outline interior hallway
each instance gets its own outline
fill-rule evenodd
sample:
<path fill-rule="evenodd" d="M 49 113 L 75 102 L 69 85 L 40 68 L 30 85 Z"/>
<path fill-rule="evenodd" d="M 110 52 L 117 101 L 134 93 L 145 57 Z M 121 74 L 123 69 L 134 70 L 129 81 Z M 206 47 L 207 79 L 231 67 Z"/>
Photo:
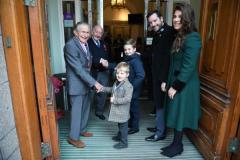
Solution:
<path fill-rule="evenodd" d="M 81 141 L 82 139 L 86 145 L 86 147 L 82 149 L 75 148 L 66 141 L 68 135 L 70 114 L 66 113 L 64 117 L 59 120 L 59 131 L 61 159 L 64 160 L 70 160 L 74 159 L 79 160 L 149 160 L 162 159 L 160 160 L 168 159 L 160 154 L 160 148 L 169 144 L 172 140 L 173 136 L 172 131 L 169 131 L 167 138 L 163 141 L 153 142 L 149 142 L 145 141 L 145 137 L 150 136 L 152 133 L 146 130 L 146 127 L 152 127 L 155 125 L 155 121 L 154 117 L 150 117 L 148 114 L 152 109 L 152 104 L 148 101 L 140 101 L 142 113 L 141 117 L 140 126 L 140 132 L 128 136 L 129 145 L 127 149 L 117 150 L 112 147 L 116 142 L 112 141 L 112 137 L 117 133 L 117 124 L 115 123 L 109 122 L 106 120 L 103 121 L 97 118 L 94 114 L 94 109 L 91 110 L 91 114 L 89 120 L 88 131 L 94 133 L 93 137 L 81 137 Z M 181 156 L 177 156 L 172 159 L 183 160 L 200 160 L 204 159 L 185 135 L 183 139 L 184 147 L 184 151 Z M 105 115 L 106 117 L 108 108 L 106 108 Z"/>

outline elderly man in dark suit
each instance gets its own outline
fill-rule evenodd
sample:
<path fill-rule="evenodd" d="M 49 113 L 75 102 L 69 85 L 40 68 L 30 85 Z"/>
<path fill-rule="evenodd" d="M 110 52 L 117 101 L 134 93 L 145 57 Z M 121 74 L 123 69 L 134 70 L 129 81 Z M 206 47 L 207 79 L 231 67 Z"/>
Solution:
<path fill-rule="evenodd" d="M 95 79 L 104 86 L 107 86 L 108 84 L 109 76 L 109 72 L 105 67 L 104 68 L 100 62 L 101 59 L 105 59 L 108 60 L 108 53 L 107 48 L 103 40 L 101 39 L 103 34 L 103 29 L 100 25 L 96 25 L 93 27 L 92 36 L 88 41 L 90 51 L 93 57 L 92 70 L 92 74 Z M 102 120 L 105 120 L 104 112 L 104 108 L 107 95 L 103 92 L 98 92 L 100 93 L 96 93 L 96 106 L 95 115 Z"/>
<path fill-rule="evenodd" d="M 68 143 L 73 145 L 74 147 L 81 148 L 85 147 L 85 143 L 78 139 L 80 136 L 91 137 L 92 133 L 86 131 L 87 124 L 90 111 L 90 102 L 91 94 L 90 89 L 94 87 L 98 90 L 102 90 L 102 85 L 97 82 L 90 74 L 90 70 L 92 62 L 92 57 L 88 47 L 87 41 L 90 35 L 90 29 L 88 24 L 83 22 L 78 22 L 75 27 L 74 32 L 75 36 L 67 42 L 64 48 L 64 54 L 66 65 L 67 81 L 68 93 L 70 97 L 70 102 L 72 107 L 71 114 L 71 126 L 68 141 Z"/>
<path fill-rule="evenodd" d="M 154 128 L 146 128 L 149 130 L 155 133 L 149 137 L 146 137 L 145 140 L 154 142 L 159 140 L 163 140 L 165 138 L 166 134 L 165 120 L 164 113 L 164 100 L 165 94 L 161 89 L 161 88 L 165 88 L 168 76 L 168 73 L 170 61 L 170 53 L 172 44 L 175 36 L 175 32 L 173 28 L 172 27 L 167 25 L 163 20 L 163 16 L 156 10 L 155 11 L 148 13 L 147 18 L 149 25 L 154 32 L 155 34 L 153 38 L 152 49 L 152 68 L 153 90 L 153 94 L 154 104 L 156 108 L 156 113 L 157 125 L 156 129 Z"/>

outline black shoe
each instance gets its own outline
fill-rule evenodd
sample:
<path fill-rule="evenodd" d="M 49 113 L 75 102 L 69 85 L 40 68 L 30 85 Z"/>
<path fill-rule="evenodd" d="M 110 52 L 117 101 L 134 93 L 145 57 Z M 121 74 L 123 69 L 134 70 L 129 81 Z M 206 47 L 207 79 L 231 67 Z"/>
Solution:
<path fill-rule="evenodd" d="M 156 127 L 152 128 L 150 127 L 146 129 L 149 130 L 147 131 L 154 132 L 154 134 L 157 130 L 157 128 Z"/>
<path fill-rule="evenodd" d="M 120 137 L 116 136 L 114 136 L 113 135 L 112 140 L 117 142 L 120 141 Z"/>
<path fill-rule="evenodd" d="M 145 140 L 148 141 L 155 142 L 160 140 L 164 140 L 166 137 L 166 135 L 165 134 L 159 137 L 158 136 L 154 134 L 155 135 L 149 136 L 151 137 L 146 137 Z"/>
<path fill-rule="evenodd" d="M 180 145 L 173 145 L 167 149 L 166 149 L 162 152 L 161 153 L 161 154 L 170 158 L 171 158 L 178 155 L 182 154 L 183 150 L 183 145 L 182 144 Z"/>
<path fill-rule="evenodd" d="M 116 149 L 121 149 L 129 147 L 128 146 L 128 145 L 120 142 L 120 143 L 115 144 L 113 147 Z"/>
<path fill-rule="evenodd" d="M 152 117 L 156 116 L 156 110 L 154 110 L 147 115 L 152 116 L 154 116 Z"/>
<path fill-rule="evenodd" d="M 99 119 L 104 120 L 105 120 L 105 116 L 103 115 L 95 114 Z"/>
<path fill-rule="evenodd" d="M 128 134 L 134 134 L 140 131 L 138 130 L 140 129 L 129 129 Z"/>

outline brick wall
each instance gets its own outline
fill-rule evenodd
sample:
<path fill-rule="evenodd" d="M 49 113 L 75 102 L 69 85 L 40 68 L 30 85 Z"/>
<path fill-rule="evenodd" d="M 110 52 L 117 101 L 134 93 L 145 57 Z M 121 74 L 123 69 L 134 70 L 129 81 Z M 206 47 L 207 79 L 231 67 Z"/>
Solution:
<path fill-rule="evenodd" d="M 1 23 L 0 25 L 0 160 L 21 160 L 21 156 L 20 151 L 18 139 L 16 131 L 15 121 L 14 116 L 12 102 L 11 95 L 11 91 L 10 91 L 8 78 L 5 59 L 3 47 L 1 28 Z"/>

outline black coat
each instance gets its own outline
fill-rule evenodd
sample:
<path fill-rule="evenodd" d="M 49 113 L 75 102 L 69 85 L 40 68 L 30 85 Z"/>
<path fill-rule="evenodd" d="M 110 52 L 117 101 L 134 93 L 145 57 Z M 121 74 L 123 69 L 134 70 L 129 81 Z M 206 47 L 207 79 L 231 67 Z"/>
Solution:
<path fill-rule="evenodd" d="M 126 56 L 124 59 L 124 61 L 128 63 L 130 67 L 130 73 L 128 78 L 130 82 L 133 86 L 133 94 L 132 99 L 135 99 L 139 97 L 140 96 L 142 83 L 144 81 L 145 73 L 142 62 L 140 57 L 141 56 L 136 53 L 132 54 L 134 55 Z"/>
<path fill-rule="evenodd" d="M 92 55 L 92 69 L 96 71 L 103 71 L 107 69 L 101 65 L 103 64 L 100 63 L 100 59 L 102 58 L 106 60 L 108 60 L 108 52 L 105 44 L 104 41 L 100 40 L 100 47 L 97 46 L 92 38 L 91 37 L 88 41 L 88 43 L 89 49 Z"/>
<path fill-rule="evenodd" d="M 133 92 L 132 99 L 135 99 L 139 97 L 141 92 L 141 87 L 145 77 L 145 73 L 141 59 L 140 55 L 137 54 L 137 53 L 133 53 L 135 54 L 129 56 L 125 56 L 124 61 L 125 62 L 129 64 L 130 70 L 129 76 L 128 78 L 130 83 L 132 84 L 133 88 Z M 108 69 L 112 71 L 113 72 L 117 64 L 115 63 L 109 63 Z"/>
<path fill-rule="evenodd" d="M 173 42 L 175 37 L 175 33 L 174 29 L 166 24 L 164 24 L 160 29 L 154 36 L 153 38 L 152 49 L 152 69 L 153 87 L 153 91 L 154 101 L 155 105 L 159 107 L 163 107 L 164 101 L 164 93 L 162 92 L 160 87 L 162 82 L 167 82 L 169 68 L 170 60 L 170 53 L 172 45 Z"/>

